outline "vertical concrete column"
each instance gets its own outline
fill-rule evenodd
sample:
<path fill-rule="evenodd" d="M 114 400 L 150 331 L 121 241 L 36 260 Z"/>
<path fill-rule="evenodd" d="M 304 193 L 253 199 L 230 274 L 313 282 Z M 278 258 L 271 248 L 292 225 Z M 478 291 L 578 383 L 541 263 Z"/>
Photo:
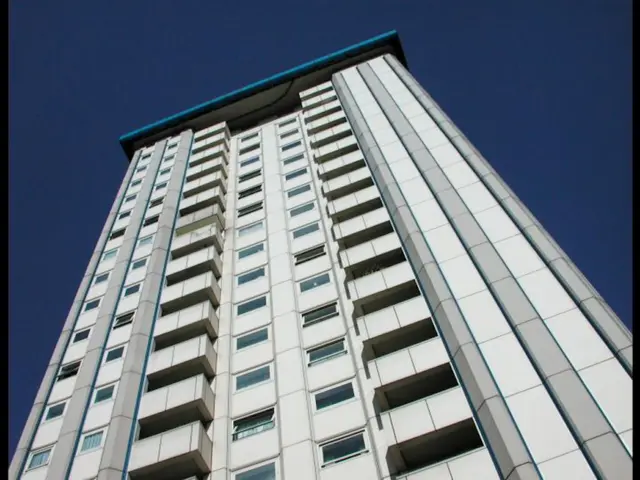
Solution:
<path fill-rule="evenodd" d="M 121 205 L 140 156 L 140 151 L 136 151 L 133 157 L 107 217 L 95 248 L 91 256 L 83 277 L 63 326 L 62 332 L 55 347 L 41 384 L 35 398 L 34 403 L 25 424 L 10 466 L 8 478 L 13 479 L 19 477 L 25 465 L 30 448 L 38 426 L 40 422 L 52 387 L 73 330 L 92 280 L 94 273 L 102 255 L 118 211 Z"/>
<path fill-rule="evenodd" d="M 154 323 L 158 315 L 159 302 L 166 265 L 169 260 L 169 251 L 178 210 L 193 134 L 190 129 L 181 134 L 170 179 L 159 218 L 152 251 L 147 267 L 145 278 L 134 320 L 113 409 L 99 468 L 98 480 L 113 480 L 123 478 L 136 427 L 135 420 L 144 385 L 144 372 L 151 350 Z M 161 141 L 156 147 L 162 157 L 166 141 Z M 151 186 L 157 177 L 153 174 Z"/>
<path fill-rule="evenodd" d="M 481 154 L 447 116 L 429 95 L 402 65 L 390 54 L 385 57 L 391 67 L 452 143 L 523 234 L 583 313 L 630 374 L 633 368 L 632 351 L 632 338 L 631 333 L 579 270 L 538 221 L 500 177 Z"/>

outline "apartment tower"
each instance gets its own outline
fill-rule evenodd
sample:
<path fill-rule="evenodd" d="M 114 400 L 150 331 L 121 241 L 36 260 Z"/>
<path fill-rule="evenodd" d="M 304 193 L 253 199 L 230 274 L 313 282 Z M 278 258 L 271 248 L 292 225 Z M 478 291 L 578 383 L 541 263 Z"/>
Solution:
<path fill-rule="evenodd" d="M 305 64 L 127 134 L 120 139 L 130 164 L 72 305 L 11 464 L 8 478 L 30 480 L 353 480 L 630 479 L 632 475 L 632 334 L 518 198 L 409 72 L 397 33 L 390 32 Z"/>

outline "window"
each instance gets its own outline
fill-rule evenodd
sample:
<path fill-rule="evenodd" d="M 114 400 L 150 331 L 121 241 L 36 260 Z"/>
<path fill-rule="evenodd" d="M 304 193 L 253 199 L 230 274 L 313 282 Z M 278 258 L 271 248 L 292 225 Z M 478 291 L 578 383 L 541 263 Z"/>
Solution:
<path fill-rule="evenodd" d="M 46 421 L 61 417 L 64 413 L 66 402 L 63 402 L 49 407 L 46 412 L 45 417 L 45 421 Z"/>
<path fill-rule="evenodd" d="M 165 158 L 164 157 L 163 163 L 166 163 L 174 160 L 175 159 L 175 155 L 171 155 L 169 156 Z"/>
<path fill-rule="evenodd" d="M 250 205 L 246 207 L 240 208 L 238 211 L 238 218 L 248 215 L 248 214 L 256 212 L 263 209 L 263 202 L 261 201 Z"/>
<path fill-rule="evenodd" d="M 295 265 L 298 265 L 314 259 L 319 257 L 325 255 L 325 249 L 324 245 L 320 245 L 322 246 L 315 247 L 301 252 L 294 255 L 295 259 Z"/>
<path fill-rule="evenodd" d="M 285 145 L 281 147 L 281 149 L 283 152 L 297 147 L 301 145 L 301 141 L 298 140 L 291 143 Z"/>
<path fill-rule="evenodd" d="M 90 331 L 92 329 L 87 329 L 76 332 L 73 338 L 72 343 L 74 344 L 87 339 L 89 337 Z"/>
<path fill-rule="evenodd" d="M 154 190 L 157 191 L 162 189 L 166 187 L 168 183 L 169 182 L 163 182 L 159 184 L 157 184 L 154 188 Z"/>
<path fill-rule="evenodd" d="M 124 344 L 120 346 L 112 349 L 108 351 L 105 357 L 105 362 L 103 363 L 109 363 L 109 362 L 117 360 L 123 357 L 125 348 Z"/>
<path fill-rule="evenodd" d="M 294 129 L 292 130 L 281 134 L 280 137 L 282 139 L 289 137 L 298 133 L 298 129 Z"/>
<path fill-rule="evenodd" d="M 94 285 L 98 285 L 98 284 L 106 282 L 108 280 L 110 273 L 111 272 L 106 272 L 95 277 L 93 284 Z"/>
<path fill-rule="evenodd" d="M 149 245 L 153 243 L 153 235 L 149 236 L 144 237 L 138 241 L 138 247 L 143 247 L 141 246 Z"/>
<path fill-rule="evenodd" d="M 32 453 L 27 467 L 28 470 L 47 465 L 49 461 L 50 455 L 53 447 L 48 447 L 48 448 L 38 451 Z"/>
<path fill-rule="evenodd" d="M 306 184 L 288 191 L 287 193 L 287 197 L 290 198 L 306 192 L 311 190 L 311 186 L 310 184 Z"/>
<path fill-rule="evenodd" d="M 128 203 L 135 200 L 137 196 L 137 194 L 133 194 L 126 197 L 123 203 Z"/>
<path fill-rule="evenodd" d="M 328 272 L 300 282 L 300 289 L 301 293 L 305 292 L 323 285 L 330 283 L 330 276 Z"/>
<path fill-rule="evenodd" d="M 237 282 L 238 286 L 244 284 L 261 277 L 265 277 L 265 267 L 260 268 L 256 269 L 240 275 L 239 274 L 237 278 Z"/>
<path fill-rule="evenodd" d="M 169 174 L 169 173 L 171 170 L 171 168 L 165 168 L 159 172 L 158 177 Z"/>
<path fill-rule="evenodd" d="M 145 165 L 143 166 L 141 166 L 136 169 L 135 172 L 138 173 L 145 171 L 147 168 L 147 166 Z"/>
<path fill-rule="evenodd" d="M 262 296 L 237 305 L 237 315 L 241 315 L 266 306 L 266 296 Z"/>
<path fill-rule="evenodd" d="M 338 356 L 346 353 L 346 350 L 344 346 L 344 339 L 340 339 L 340 340 L 329 343 L 322 346 L 313 348 L 308 351 L 308 365 L 312 365 L 312 364 Z"/>
<path fill-rule="evenodd" d="M 262 191 L 262 185 L 257 185 L 257 186 L 246 189 L 238 193 L 238 199 L 241 199 Z"/>
<path fill-rule="evenodd" d="M 268 340 L 268 330 L 266 327 L 259 330 L 240 336 L 236 340 L 236 350 L 240 350 L 260 343 Z"/>
<path fill-rule="evenodd" d="M 293 217 L 298 215 L 312 210 L 316 207 L 314 202 L 309 202 L 311 203 L 304 204 L 294 208 L 290 210 L 290 216 Z"/>
<path fill-rule="evenodd" d="M 337 315 L 338 314 L 337 307 L 337 303 L 332 304 L 323 306 L 304 313 L 302 314 L 303 320 L 303 325 L 306 325 L 327 319 Z"/>
<path fill-rule="evenodd" d="M 238 254 L 238 259 L 246 258 L 247 257 L 260 252 L 264 251 L 264 243 L 261 243 L 251 246 L 239 251 Z"/>
<path fill-rule="evenodd" d="M 258 162 L 260 159 L 259 155 L 254 157 L 252 157 L 241 162 L 240 165 L 241 168 L 252 164 Z"/>
<path fill-rule="evenodd" d="M 155 215 L 155 216 L 145 219 L 144 223 L 143 221 L 143 226 L 149 226 L 154 224 L 158 222 L 159 216 L 160 215 Z"/>
<path fill-rule="evenodd" d="M 304 168 L 297 170 L 286 175 L 285 176 L 285 181 L 288 181 L 303 175 L 307 173 L 307 169 L 305 166 Z"/>
<path fill-rule="evenodd" d="M 131 211 L 127 211 L 118 215 L 118 219 L 120 220 L 129 217 L 131 215 Z"/>
<path fill-rule="evenodd" d="M 278 127 L 281 128 L 293 124 L 294 122 L 295 124 L 297 119 L 294 117 L 279 124 Z"/>
<path fill-rule="evenodd" d="M 304 158 L 304 154 L 299 154 L 294 156 L 283 160 L 283 164 L 286 165 L 288 165 L 295 162 L 303 159 Z"/>
<path fill-rule="evenodd" d="M 315 397 L 315 402 L 316 410 L 320 410 L 345 401 L 355 397 L 352 384 L 351 382 L 325 390 L 316 394 Z"/>
<path fill-rule="evenodd" d="M 130 187 L 134 187 L 140 185 L 142 181 L 141 179 L 138 179 L 131 182 Z"/>
<path fill-rule="evenodd" d="M 357 434 L 328 443 L 321 446 L 323 465 L 343 461 L 366 451 L 366 448 L 363 431 Z"/>
<path fill-rule="evenodd" d="M 112 240 L 123 236 L 125 232 L 125 229 L 120 229 L 111 233 L 109 239 Z"/>
<path fill-rule="evenodd" d="M 132 271 L 143 267 L 146 266 L 148 258 L 145 257 L 145 258 L 138 260 L 132 263 L 131 269 Z"/>
<path fill-rule="evenodd" d="M 139 292 L 141 288 L 141 283 L 139 283 L 125 288 L 123 297 L 126 297 L 134 294 Z"/>
<path fill-rule="evenodd" d="M 236 474 L 235 480 L 275 480 L 276 476 L 275 463 L 270 463 L 265 465 L 264 465 Z"/>
<path fill-rule="evenodd" d="M 233 441 L 240 440 L 271 429 L 275 426 L 275 420 L 274 409 L 272 408 L 264 411 L 241 419 L 233 421 L 233 433 L 232 437 Z"/>
<path fill-rule="evenodd" d="M 262 382 L 270 380 L 270 366 L 267 365 L 243 374 L 236 376 L 236 390 L 240 390 Z"/>
<path fill-rule="evenodd" d="M 106 261 L 108 260 L 116 257 L 118 250 L 119 249 L 113 249 L 108 251 L 103 254 L 102 261 Z"/>
<path fill-rule="evenodd" d="M 260 230 L 263 228 L 263 223 L 264 222 L 260 221 L 246 226 L 239 229 L 238 232 L 239 237 L 241 237 Z"/>
<path fill-rule="evenodd" d="M 126 325 L 132 324 L 134 316 L 134 312 L 129 312 L 116 317 L 116 318 L 114 322 L 113 329 L 116 329 Z"/>
<path fill-rule="evenodd" d="M 114 395 L 115 389 L 115 384 L 114 384 L 99 388 L 96 391 L 93 404 L 95 404 L 112 399 Z"/>
<path fill-rule="evenodd" d="M 96 309 L 100 304 L 100 300 L 102 299 L 95 299 L 85 303 L 84 310 L 86 312 Z"/>
<path fill-rule="evenodd" d="M 261 169 L 259 169 L 240 176 L 238 182 L 240 183 L 259 177 L 261 174 Z"/>
<path fill-rule="evenodd" d="M 255 133 L 247 135 L 247 136 L 242 138 L 241 141 L 241 142 L 245 142 L 253 139 L 259 136 L 259 132 L 255 132 Z"/>
<path fill-rule="evenodd" d="M 164 197 L 153 200 L 153 201 L 150 202 L 149 207 L 150 208 L 152 208 L 160 205 L 163 203 Z"/>
<path fill-rule="evenodd" d="M 177 142 L 167 146 L 166 149 L 167 153 L 170 150 L 174 150 L 172 149 L 177 148 Z"/>
<path fill-rule="evenodd" d="M 324 93 L 327 93 L 333 91 L 333 87 L 331 85 L 311 93 L 303 98 L 303 102 L 311 99 Z"/>
<path fill-rule="evenodd" d="M 57 376 L 57 382 L 75 376 L 78 372 L 81 364 L 80 360 L 61 366 Z"/>
<path fill-rule="evenodd" d="M 146 153 L 142 156 L 141 161 L 144 160 L 146 160 L 150 158 L 151 156 L 151 152 L 147 152 L 149 153 Z"/>
<path fill-rule="evenodd" d="M 104 434 L 104 429 L 93 433 L 84 434 L 80 450 L 80 452 L 83 452 L 100 448 L 101 447 Z"/>
<path fill-rule="evenodd" d="M 308 225 L 293 231 L 293 237 L 294 239 L 299 238 L 308 234 L 315 232 L 319 230 L 319 225 L 318 223 L 314 223 L 309 225 Z"/>

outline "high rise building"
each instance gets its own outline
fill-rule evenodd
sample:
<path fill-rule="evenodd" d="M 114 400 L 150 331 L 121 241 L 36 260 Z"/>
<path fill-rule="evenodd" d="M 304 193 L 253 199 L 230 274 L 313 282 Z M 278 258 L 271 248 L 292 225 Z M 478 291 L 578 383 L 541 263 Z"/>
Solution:
<path fill-rule="evenodd" d="M 69 313 L 10 466 L 9 479 L 136 480 L 340 480 L 631 479 L 632 472 L 632 338 L 627 328 L 495 171 L 409 73 L 397 33 L 391 32 L 303 65 L 125 135 L 120 140 L 130 164 Z"/>

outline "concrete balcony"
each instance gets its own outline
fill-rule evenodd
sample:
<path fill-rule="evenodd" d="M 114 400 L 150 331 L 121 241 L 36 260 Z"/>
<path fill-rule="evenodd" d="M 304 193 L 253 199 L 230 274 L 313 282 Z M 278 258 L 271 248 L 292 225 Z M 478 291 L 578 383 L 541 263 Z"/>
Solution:
<path fill-rule="evenodd" d="M 496 470 L 488 450 L 483 447 L 452 458 L 449 460 L 437 463 L 421 469 L 411 471 L 396 477 L 396 480 L 423 480 L 468 478 L 468 472 L 472 472 L 472 478 L 487 480 L 500 480 L 501 478 Z"/>
<path fill-rule="evenodd" d="M 205 425 L 214 419 L 214 394 L 207 379 L 204 375 L 198 375 L 153 391 L 145 393 L 142 397 L 138 414 L 138 419 L 140 426 L 140 438 L 147 438 L 190 423 L 198 421 Z"/>
<path fill-rule="evenodd" d="M 380 415 L 388 447 L 386 459 L 392 474 L 429 466 L 481 448 L 483 444 L 476 427 L 464 393 L 460 387 L 455 387 L 448 390 L 385 412 Z"/>
<path fill-rule="evenodd" d="M 194 142 L 199 141 L 210 136 L 216 135 L 220 133 L 224 132 L 227 137 L 230 136 L 228 128 L 225 122 L 221 122 L 206 128 L 198 131 L 194 133 Z"/>
<path fill-rule="evenodd" d="M 347 249 L 394 231 L 386 208 L 382 207 L 365 214 L 334 225 L 333 230 L 334 236 L 341 249 Z"/>
<path fill-rule="evenodd" d="M 181 215 L 187 215 L 202 209 L 216 204 L 224 212 L 226 204 L 225 199 L 225 195 L 220 187 L 217 187 L 203 192 L 196 195 L 190 196 L 181 200 L 179 206 Z"/>
<path fill-rule="evenodd" d="M 162 316 L 167 315 L 189 307 L 204 301 L 209 301 L 213 306 L 217 308 L 220 302 L 220 288 L 212 271 L 204 273 L 172 285 L 165 286 L 161 295 L 161 302 Z"/>
<path fill-rule="evenodd" d="M 312 112 L 322 106 L 328 105 L 332 103 L 337 100 L 337 96 L 335 91 L 330 91 L 319 95 L 317 95 L 311 98 L 309 102 L 306 102 L 306 107 L 305 105 L 302 110 Z"/>
<path fill-rule="evenodd" d="M 352 134 L 344 138 L 322 146 L 314 150 L 314 160 L 319 165 L 339 157 L 358 150 L 359 148 L 355 138 Z"/>
<path fill-rule="evenodd" d="M 336 99 L 324 104 L 316 102 L 308 106 L 308 109 L 303 110 L 303 117 L 306 124 L 313 122 L 325 116 L 333 114 L 342 110 L 341 104 L 337 98 Z"/>
<path fill-rule="evenodd" d="M 226 179 L 228 176 L 228 169 L 226 160 L 221 155 L 221 157 L 195 163 L 190 161 L 186 174 L 185 182 L 190 182 L 206 176 L 215 172 L 220 171 Z"/>
<path fill-rule="evenodd" d="M 348 123 L 342 123 L 334 127 L 326 129 L 310 137 L 310 146 L 314 149 L 318 149 L 324 146 L 342 139 L 354 135 Z"/>
<path fill-rule="evenodd" d="M 193 230 L 175 237 L 171 244 L 171 251 L 172 259 L 179 258 L 210 246 L 213 246 L 219 254 L 223 251 L 223 239 L 219 229 L 215 224 L 211 224 Z"/>
<path fill-rule="evenodd" d="M 206 431 L 199 421 L 194 423 L 151 437 L 133 443 L 128 469 L 128 473 L 132 480 L 172 480 L 178 478 L 187 478 L 191 476 L 199 476 L 208 474 L 211 470 L 213 444 Z"/>
<path fill-rule="evenodd" d="M 228 164 L 228 145 L 226 142 L 223 144 L 208 148 L 205 150 L 198 153 L 192 154 L 189 159 L 189 167 L 195 167 L 208 161 L 213 160 L 221 160 L 224 164 Z"/>
<path fill-rule="evenodd" d="M 342 197 L 330 202 L 327 206 L 327 210 L 330 217 L 334 223 L 340 223 L 382 207 L 382 201 L 378 189 L 374 184 L 363 189 Z"/>
<path fill-rule="evenodd" d="M 163 349 L 202 335 L 206 335 L 210 338 L 212 342 L 217 338 L 218 332 L 219 320 L 214 308 L 208 300 L 157 319 L 154 329 L 155 348 L 158 350 Z"/>
<path fill-rule="evenodd" d="M 213 223 L 220 231 L 224 231 L 225 227 L 225 221 L 224 212 L 217 203 L 197 211 L 180 217 L 177 222 L 176 229 L 176 235 L 179 236 Z"/>
<path fill-rule="evenodd" d="M 307 135 L 312 136 L 318 134 L 323 131 L 337 126 L 348 122 L 343 111 L 339 111 L 328 115 L 324 116 L 312 122 L 306 123 L 307 129 Z"/>
<path fill-rule="evenodd" d="M 408 262 L 404 260 L 401 263 L 382 269 L 347 282 L 347 290 L 352 301 L 361 303 L 385 291 L 409 282 L 415 282 L 413 272 Z"/>
<path fill-rule="evenodd" d="M 168 284 L 171 285 L 187 280 L 201 274 L 208 272 L 213 272 L 216 278 L 220 278 L 222 270 L 222 262 L 215 248 L 212 246 L 173 260 L 167 265 L 166 276 Z"/>
<path fill-rule="evenodd" d="M 401 244 L 399 239 L 395 232 L 391 232 L 366 242 L 341 251 L 339 252 L 340 262 L 342 266 L 345 270 L 353 270 L 365 266 L 370 263 L 375 262 L 378 258 L 401 248 Z"/>
<path fill-rule="evenodd" d="M 201 137 L 193 141 L 191 153 L 195 154 L 209 148 L 220 145 L 224 145 L 227 140 L 227 136 L 225 131 L 220 131 L 218 133 L 208 136 Z"/>
<path fill-rule="evenodd" d="M 185 183 L 183 191 L 183 198 L 185 199 L 211 189 L 218 187 L 226 194 L 227 190 L 227 178 L 224 170 L 222 170 L 196 179 L 190 182 Z"/>
<path fill-rule="evenodd" d="M 148 393 L 194 376 L 202 374 L 210 381 L 215 374 L 217 355 L 208 335 L 202 335 L 169 347 L 154 351 L 150 356 L 146 372 L 148 380 Z"/>
<path fill-rule="evenodd" d="M 323 194 L 327 197 L 331 195 L 337 198 L 339 196 L 338 192 L 333 193 L 334 191 L 344 187 L 348 181 L 347 174 L 356 171 L 362 170 L 366 175 L 355 176 L 356 181 L 360 181 L 367 177 L 371 178 L 370 172 L 366 166 L 363 155 L 358 149 L 347 154 L 326 162 L 318 166 L 318 175 L 323 182 Z"/>

